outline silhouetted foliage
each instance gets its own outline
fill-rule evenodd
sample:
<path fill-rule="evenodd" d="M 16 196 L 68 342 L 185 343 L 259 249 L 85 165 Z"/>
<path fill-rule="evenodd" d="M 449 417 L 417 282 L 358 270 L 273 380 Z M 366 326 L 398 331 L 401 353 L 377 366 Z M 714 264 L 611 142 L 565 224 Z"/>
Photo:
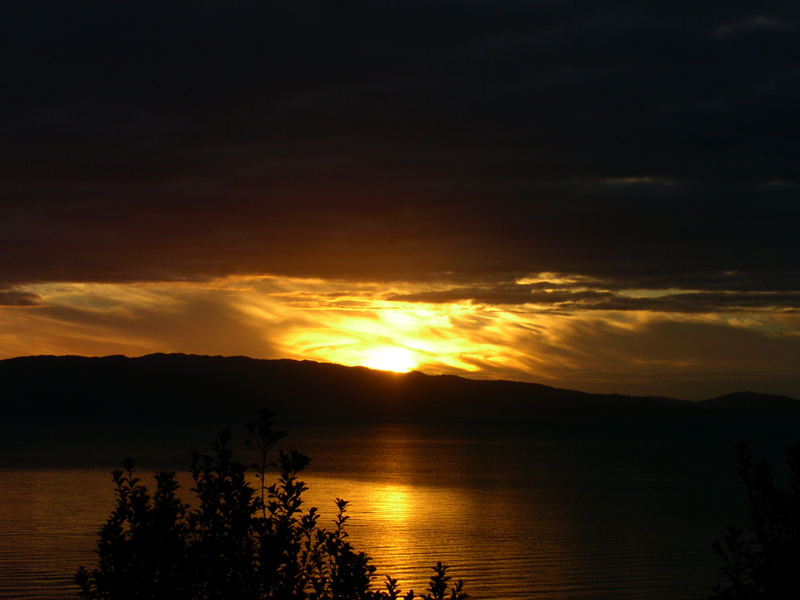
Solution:
<path fill-rule="evenodd" d="M 430 593 L 422 596 L 423 600 L 445 600 L 446 597 L 455 600 L 461 600 L 467 598 L 467 594 L 463 593 L 463 581 L 459 580 L 454 587 L 451 587 L 449 596 L 447 595 L 449 582 L 452 578 L 446 574 L 448 567 L 439 562 L 433 568 L 435 574 L 431 576 L 428 588 Z"/>
<path fill-rule="evenodd" d="M 789 450 L 790 486 L 786 491 L 776 486 L 772 469 L 764 460 L 756 461 L 750 449 L 744 444 L 739 447 L 738 458 L 739 475 L 746 489 L 750 525 L 746 530 L 736 525 L 729 526 L 723 533 L 723 539 L 714 543 L 714 549 L 725 560 L 721 572 L 727 582 L 723 585 L 717 585 L 710 597 L 714 600 L 739 599 L 755 600 L 800 598 L 800 443 Z"/>
<path fill-rule="evenodd" d="M 274 414 L 262 410 L 258 421 L 246 425 L 249 436 L 247 443 L 257 457 L 250 467 L 236 459 L 229 446 L 232 437 L 226 430 L 219 434 L 209 455 L 193 453 L 191 469 L 196 506 L 183 503 L 177 496 L 178 486 L 174 473 L 160 472 L 156 477 L 156 491 L 152 495 L 136 476 L 133 460 L 125 459 L 123 469 L 113 472 L 117 504 L 99 532 L 97 567 L 90 571 L 81 566 L 75 576 L 83 600 L 395 600 L 402 597 L 397 580 L 387 576 L 383 590 L 372 589 L 375 570 L 368 555 L 352 547 L 346 530 L 348 501 L 336 499 L 337 513 L 332 530 L 320 528 L 317 508 L 303 509 L 302 493 L 308 488 L 297 476 L 310 460 L 297 451 L 279 451 L 276 462 L 269 460 L 275 445 L 286 433 L 274 429 Z M 448 592 L 447 566 L 437 563 L 424 600 L 465 600 L 462 580 Z M 248 471 L 253 471 L 259 486 L 254 489 L 247 480 Z M 276 481 L 269 483 L 269 473 L 277 470 Z M 401 598 L 414 600 L 413 590 Z"/>

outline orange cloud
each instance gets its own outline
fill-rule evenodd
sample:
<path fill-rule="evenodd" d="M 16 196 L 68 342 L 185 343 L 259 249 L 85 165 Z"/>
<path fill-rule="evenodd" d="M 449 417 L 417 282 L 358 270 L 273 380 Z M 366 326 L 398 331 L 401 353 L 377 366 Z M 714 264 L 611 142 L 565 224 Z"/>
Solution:
<path fill-rule="evenodd" d="M 467 300 L 427 302 L 396 299 L 425 292 L 423 285 L 375 283 L 277 277 L 226 278 L 208 282 L 106 284 L 67 283 L 32 285 L 25 291 L 37 296 L 38 307 L 0 307 L 0 346 L 4 357 L 35 354 L 138 355 L 154 352 L 177 352 L 318 360 L 402 371 L 416 369 L 430 373 L 451 373 L 475 377 L 525 380 L 590 391 L 670 395 L 699 398 L 745 388 L 800 396 L 800 324 L 795 313 L 768 312 L 672 313 L 639 310 L 611 311 L 571 309 L 538 305 L 482 304 Z"/>

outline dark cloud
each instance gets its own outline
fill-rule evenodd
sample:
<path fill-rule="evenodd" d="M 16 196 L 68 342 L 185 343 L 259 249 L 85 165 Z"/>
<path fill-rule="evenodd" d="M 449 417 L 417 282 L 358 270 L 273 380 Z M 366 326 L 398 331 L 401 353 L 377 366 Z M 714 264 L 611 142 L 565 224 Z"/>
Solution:
<path fill-rule="evenodd" d="M 41 298 L 38 294 L 30 292 L 21 291 L 12 289 L 4 289 L 0 286 L 0 307 L 8 306 L 13 307 L 24 307 L 37 306 Z"/>
<path fill-rule="evenodd" d="M 501 281 L 540 271 L 575 273 L 609 281 L 606 291 L 622 287 L 747 291 L 800 290 L 796 229 L 800 219 L 800 125 L 795 113 L 800 99 L 800 9 L 795 2 L 743 5 L 706 1 L 687 8 L 666 2 L 388 1 L 311 2 L 217 1 L 168 3 L 119 1 L 4 3 L 0 9 L 0 74 L 5 87 L 0 103 L 0 272 L 8 283 L 54 280 L 114 281 L 196 279 L 233 273 L 272 273 L 348 278 Z M 613 297 L 572 299 L 583 304 L 619 301 Z"/>
<path fill-rule="evenodd" d="M 612 293 L 592 290 L 572 291 L 568 289 L 546 290 L 541 286 L 558 287 L 551 283 L 539 284 L 516 284 L 510 283 L 489 286 L 454 288 L 438 291 L 425 291 L 407 294 L 398 294 L 387 297 L 391 301 L 444 303 L 469 300 L 476 303 L 489 304 L 540 304 L 551 305 L 572 304 L 585 304 L 589 307 L 598 302 L 605 302 L 615 299 L 616 295 Z"/>
<path fill-rule="evenodd" d="M 623 311 L 641 310 L 662 312 L 693 313 L 757 310 L 762 309 L 793 311 L 800 310 L 800 292 L 774 292 L 734 291 L 675 293 L 652 295 L 641 295 L 642 290 L 632 290 L 628 293 L 603 290 L 603 281 L 583 281 L 559 283 L 544 281 L 531 284 L 507 283 L 457 287 L 441 290 L 422 291 L 388 296 L 387 300 L 409 302 L 444 303 L 466 301 L 479 304 L 506 305 L 540 305 L 547 309 L 566 310 L 600 310 Z M 588 285 L 599 289 L 586 289 Z"/>

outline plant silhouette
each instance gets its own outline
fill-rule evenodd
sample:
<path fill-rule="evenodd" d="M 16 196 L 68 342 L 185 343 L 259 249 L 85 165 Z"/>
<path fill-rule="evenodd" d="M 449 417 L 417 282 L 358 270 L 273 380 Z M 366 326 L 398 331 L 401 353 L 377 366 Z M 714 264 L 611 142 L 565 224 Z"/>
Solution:
<path fill-rule="evenodd" d="M 800 598 L 800 443 L 789 450 L 790 488 L 784 491 L 775 485 L 773 469 L 763 460 L 757 461 L 746 444 L 739 446 L 737 461 L 741 480 L 745 487 L 749 512 L 749 525 L 748 530 L 733 524 L 724 530 L 722 539 L 712 545 L 725 562 L 720 572 L 726 580 L 725 584 L 717 585 L 709 598 L 713 600 L 764 600 Z"/>
<path fill-rule="evenodd" d="M 117 495 L 115 507 L 99 532 L 97 566 L 90 571 L 82 566 L 75 575 L 79 599 L 93 600 L 389 600 L 417 598 L 412 589 L 403 596 L 396 579 L 386 576 L 383 590 L 374 589 L 375 568 L 366 553 L 356 550 L 347 539 L 348 501 L 336 499 L 337 513 L 332 530 L 321 528 L 317 508 L 304 509 L 302 495 L 308 489 L 298 475 L 310 460 L 297 451 L 278 451 L 276 461 L 271 460 L 275 445 L 286 433 L 276 430 L 273 412 L 261 410 L 257 421 L 247 424 L 248 444 L 257 459 L 249 466 L 238 460 L 230 449 L 231 435 L 226 430 L 220 433 L 209 454 L 194 453 L 191 461 L 192 491 L 197 501 L 194 507 L 180 500 L 175 473 L 160 472 L 155 478 L 156 488 L 152 494 L 136 475 L 133 459 L 124 459 L 123 468 L 112 473 Z M 423 600 L 466 600 L 461 580 L 448 591 L 447 565 L 437 564 Z M 258 485 L 255 489 L 248 481 L 248 472 L 254 472 Z M 271 471 L 277 470 L 275 482 L 269 483 Z"/>

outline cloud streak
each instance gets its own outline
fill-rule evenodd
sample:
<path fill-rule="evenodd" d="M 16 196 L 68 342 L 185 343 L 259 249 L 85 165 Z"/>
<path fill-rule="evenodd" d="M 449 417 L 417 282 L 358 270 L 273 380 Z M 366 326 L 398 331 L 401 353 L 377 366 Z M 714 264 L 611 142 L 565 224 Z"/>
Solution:
<path fill-rule="evenodd" d="M 681 291 L 654 289 L 608 290 L 605 286 L 618 287 L 620 282 L 594 281 L 583 278 L 571 281 L 555 282 L 544 280 L 533 283 L 494 283 L 477 286 L 448 287 L 444 289 L 431 289 L 403 294 L 388 295 L 387 299 L 391 301 L 437 303 L 462 302 L 491 305 L 530 305 L 544 310 L 577 311 L 648 311 L 664 313 L 714 313 L 751 311 L 797 311 L 800 307 L 800 292 L 792 291 Z"/>
<path fill-rule="evenodd" d="M 532 381 L 592 391 L 671 395 L 697 399 L 747 388 L 794 395 L 800 390 L 800 313 L 744 310 L 721 313 L 587 310 L 583 308 L 547 310 L 531 305 L 395 300 L 384 298 L 409 284 L 399 284 L 386 291 L 383 284 L 273 277 L 269 278 L 228 278 L 203 283 L 165 284 L 48 284 L 35 287 L 41 304 L 21 311 L 18 307 L 0 307 L 0 345 L 7 356 L 47 353 L 118 354 L 136 355 L 165 351 L 212 354 L 245 354 L 256 357 L 310 359 L 354 365 L 379 364 L 380 355 L 398 353 L 425 372 Z"/>
<path fill-rule="evenodd" d="M 40 295 L 30 292 L 13 289 L 6 289 L 0 288 L 0 307 L 5 306 L 28 307 L 39 305 Z"/>

